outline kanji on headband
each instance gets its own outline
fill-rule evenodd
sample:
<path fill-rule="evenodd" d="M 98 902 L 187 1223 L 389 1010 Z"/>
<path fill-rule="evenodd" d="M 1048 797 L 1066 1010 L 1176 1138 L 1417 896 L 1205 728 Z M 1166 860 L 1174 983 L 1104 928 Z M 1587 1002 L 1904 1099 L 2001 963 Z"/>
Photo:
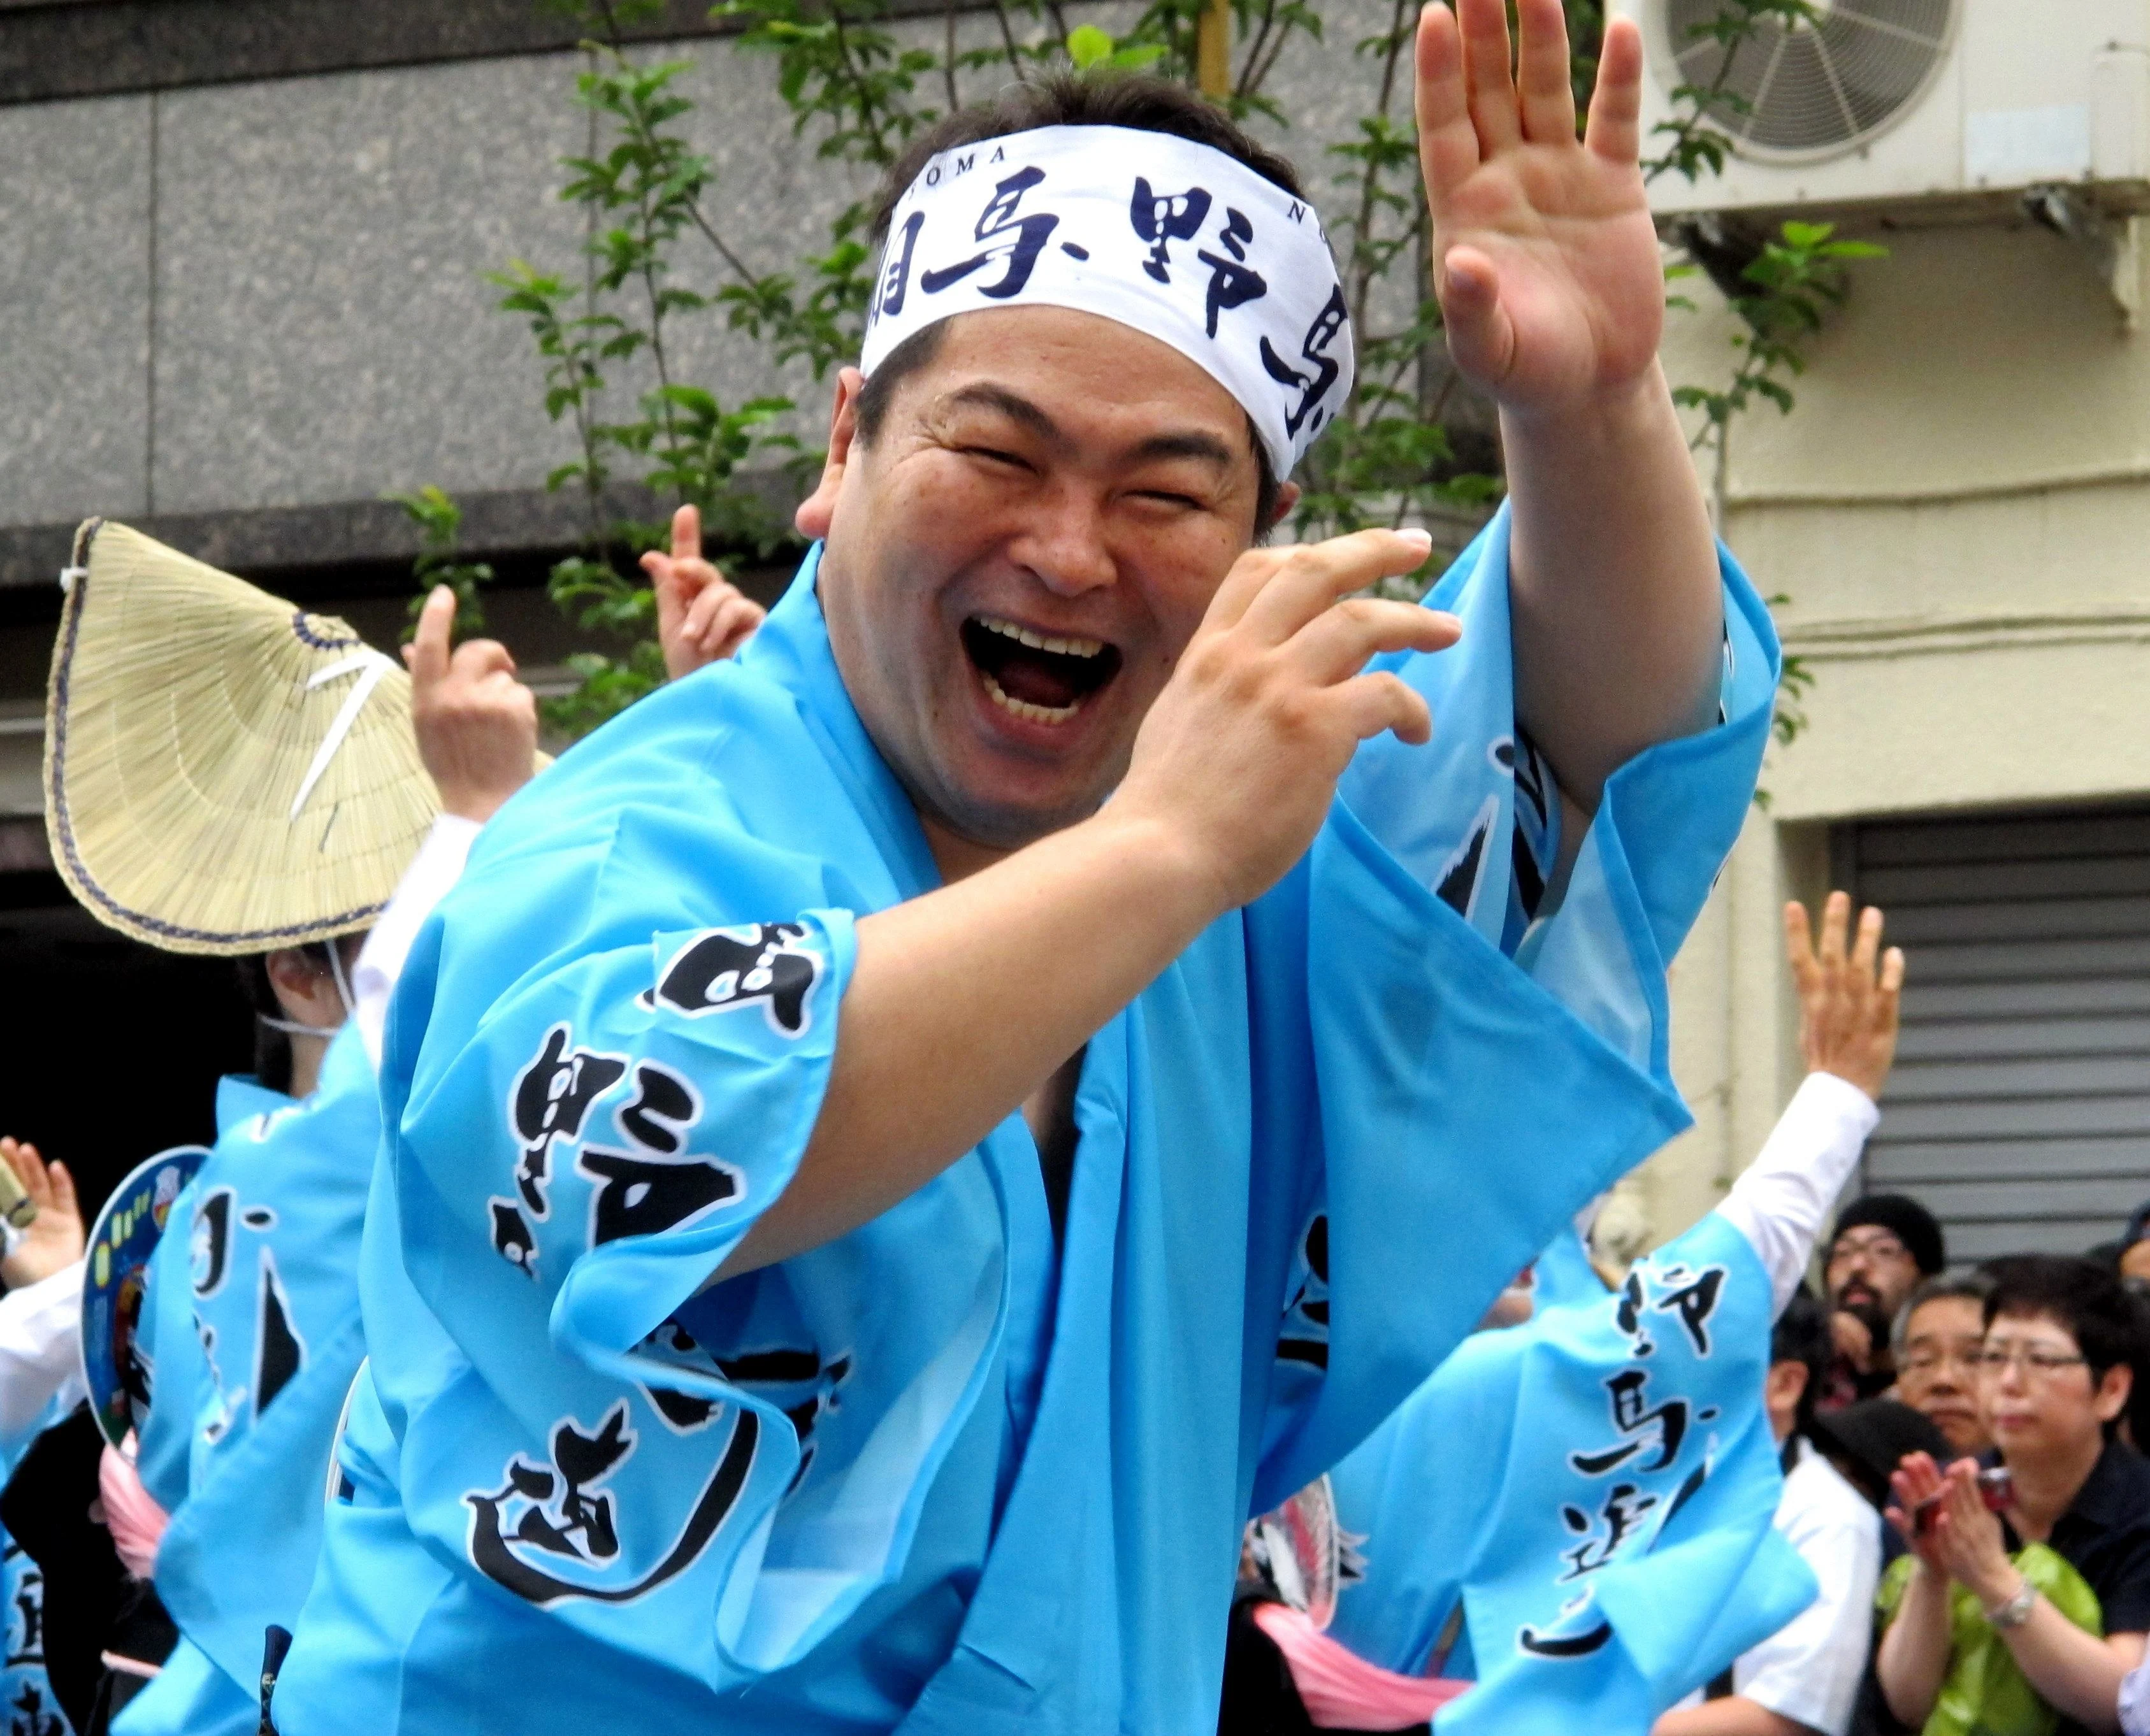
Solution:
<path fill-rule="evenodd" d="M 1246 409 L 1279 479 L 1288 474 L 1345 401 L 1354 378 L 1354 345 L 1344 294 L 1318 215 L 1310 206 L 1219 149 L 1173 135 L 1118 127 L 1052 126 L 964 144 L 931 158 L 896 204 L 873 297 L 861 366 L 868 376 L 906 337 L 954 314 L 1002 306 L 1047 305 L 1098 314 L 1162 341 L 1204 367 Z"/>

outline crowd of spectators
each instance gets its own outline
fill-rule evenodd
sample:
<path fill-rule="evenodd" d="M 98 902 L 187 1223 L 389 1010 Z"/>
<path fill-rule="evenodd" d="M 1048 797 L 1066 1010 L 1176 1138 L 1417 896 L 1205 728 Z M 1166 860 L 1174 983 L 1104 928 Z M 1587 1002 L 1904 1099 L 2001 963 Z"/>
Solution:
<path fill-rule="evenodd" d="M 1951 1271 L 1942 1226 L 1916 1199 L 1875 1194 L 1847 1205 L 1823 1254 L 1821 1294 L 1796 1299 L 1775 1326 L 1767 1401 L 1784 1446 L 1787 1483 L 1777 1527 L 1813 1567 L 1822 1592 L 1814 1607 L 1715 1685 L 1718 1731 L 1770 1736 L 2074 1736 L 2085 1731 L 2150 1736 L 2150 1461 L 2137 1447 L 2150 1443 L 2150 1205 L 2136 1214 L 2122 1239 L 2077 1255 L 2019 1254 Z"/>

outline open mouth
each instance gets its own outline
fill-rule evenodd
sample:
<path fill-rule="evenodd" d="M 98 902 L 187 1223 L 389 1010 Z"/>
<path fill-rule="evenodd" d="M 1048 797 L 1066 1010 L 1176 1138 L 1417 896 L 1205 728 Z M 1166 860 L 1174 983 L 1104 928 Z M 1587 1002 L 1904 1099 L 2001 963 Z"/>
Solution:
<path fill-rule="evenodd" d="M 963 645 L 991 699 L 1015 715 L 1038 723 L 1057 724 L 1073 719 L 1086 701 L 1108 684 L 1118 673 L 1122 659 L 1117 647 L 1087 638 L 1048 636 L 999 617 L 976 614 L 964 620 L 960 632 Z"/>

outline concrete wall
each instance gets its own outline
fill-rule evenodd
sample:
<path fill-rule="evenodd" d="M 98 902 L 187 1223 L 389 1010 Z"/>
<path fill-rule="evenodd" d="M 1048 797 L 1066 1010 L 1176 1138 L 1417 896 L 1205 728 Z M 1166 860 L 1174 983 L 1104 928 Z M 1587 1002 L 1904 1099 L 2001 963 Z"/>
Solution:
<path fill-rule="evenodd" d="M 2042 227 L 2013 222 L 1877 232 L 1892 256 L 1855 267 L 1852 299 L 1814 346 L 1791 416 L 1763 407 L 1735 425 L 1728 479 L 1725 533 L 1765 594 L 1784 593 L 1778 614 L 1788 649 L 1805 658 L 1815 677 L 1804 733 L 1769 759 L 1764 781 L 1771 805 L 1756 814 L 1674 975 L 1675 1066 L 1698 1125 L 1623 1186 L 1608 1232 L 1636 1244 L 1662 1239 L 1700 1215 L 1755 1152 L 1797 1080 L 1796 1019 L 1781 956 L 1779 907 L 1787 896 L 1817 899 L 1827 886 L 1830 825 L 1858 817 L 2139 797 L 2150 790 L 2143 644 L 2150 638 L 2150 336 L 2127 328 L 2086 255 Z M 1722 378 L 1732 329 L 1721 308 L 1673 320 L 1665 355 L 1676 381 Z"/>

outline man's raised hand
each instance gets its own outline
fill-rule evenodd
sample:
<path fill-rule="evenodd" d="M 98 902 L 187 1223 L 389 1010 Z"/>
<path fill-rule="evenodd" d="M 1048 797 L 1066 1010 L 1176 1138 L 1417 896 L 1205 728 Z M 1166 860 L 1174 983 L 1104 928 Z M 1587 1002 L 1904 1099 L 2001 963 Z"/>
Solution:
<path fill-rule="evenodd" d="M 483 824 L 533 773 L 538 738 L 536 697 L 516 677 L 514 659 L 502 644 L 490 639 L 471 640 L 450 650 L 457 598 L 450 588 L 442 585 L 426 599 L 414 638 L 402 651 L 412 679 L 412 716 L 421 759 L 437 785 L 444 811 Z"/>
<path fill-rule="evenodd" d="M 1438 651 L 1455 643 L 1461 630 L 1455 617 L 1409 603 L 1351 596 L 1383 577 L 1406 574 L 1424 563 L 1431 543 L 1425 532 L 1369 530 L 1310 546 L 1250 550 L 1234 564 L 1138 734 L 1127 778 L 1108 812 L 1157 820 L 1183 839 L 1214 889 L 1217 909 L 1235 908 L 1264 892 L 1304 852 L 1328 812 L 1336 781 L 1360 741 L 1390 729 L 1409 743 L 1429 739 L 1432 724 L 1424 699 L 1392 673 L 1362 674 L 1368 659 L 1385 651 Z"/>
<path fill-rule="evenodd" d="M 1607 23 L 1585 134 L 1577 139 L 1562 0 L 1517 0 L 1520 49 L 1512 57 L 1505 0 L 1436 0 L 1421 13 L 1416 45 L 1416 114 L 1421 164 L 1434 229 L 1434 273 L 1451 355 L 1464 373 L 1518 415 L 1557 413 L 1633 385 L 1653 366 L 1662 329 L 1664 290 L 1660 255 L 1638 164 L 1643 43 L 1633 20 Z"/>
<path fill-rule="evenodd" d="M 1861 914 L 1855 941 L 1848 944 L 1852 902 L 1846 892 L 1835 891 L 1825 902 L 1819 946 L 1812 941 L 1806 908 L 1796 901 L 1786 905 L 1784 916 L 1788 952 L 1801 1006 L 1800 1048 L 1810 1072 L 1826 1072 L 1845 1079 L 1877 1101 L 1893 1062 L 1898 1037 L 1905 958 L 1899 947 L 1880 952 L 1883 912 L 1870 906 Z"/>
<path fill-rule="evenodd" d="M 51 1276 L 83 1256 L 86 1234 L 72 1178 L 63 1163 L 45 1163 L 33 1144 L 0 1137 L 0 1161 L 8 1166 L 38 1209 L 35 1216 L 0 1263 L 0 1279 L 10 1289 L 22 1288 Z"/>
<path fill-rule="evenodd" d="M 650 577 L 657 603 L 659 635 L 669 677 L 675 680 L 709 663 L 732 657 L 759 627 L 766 611 L 725 580 L 716 567 L 703 557 L 699 510 L 692 506 L 681 506 L 673 517 L 671 553 L 651 551 L 641 557 L 641 564 Z"/>

